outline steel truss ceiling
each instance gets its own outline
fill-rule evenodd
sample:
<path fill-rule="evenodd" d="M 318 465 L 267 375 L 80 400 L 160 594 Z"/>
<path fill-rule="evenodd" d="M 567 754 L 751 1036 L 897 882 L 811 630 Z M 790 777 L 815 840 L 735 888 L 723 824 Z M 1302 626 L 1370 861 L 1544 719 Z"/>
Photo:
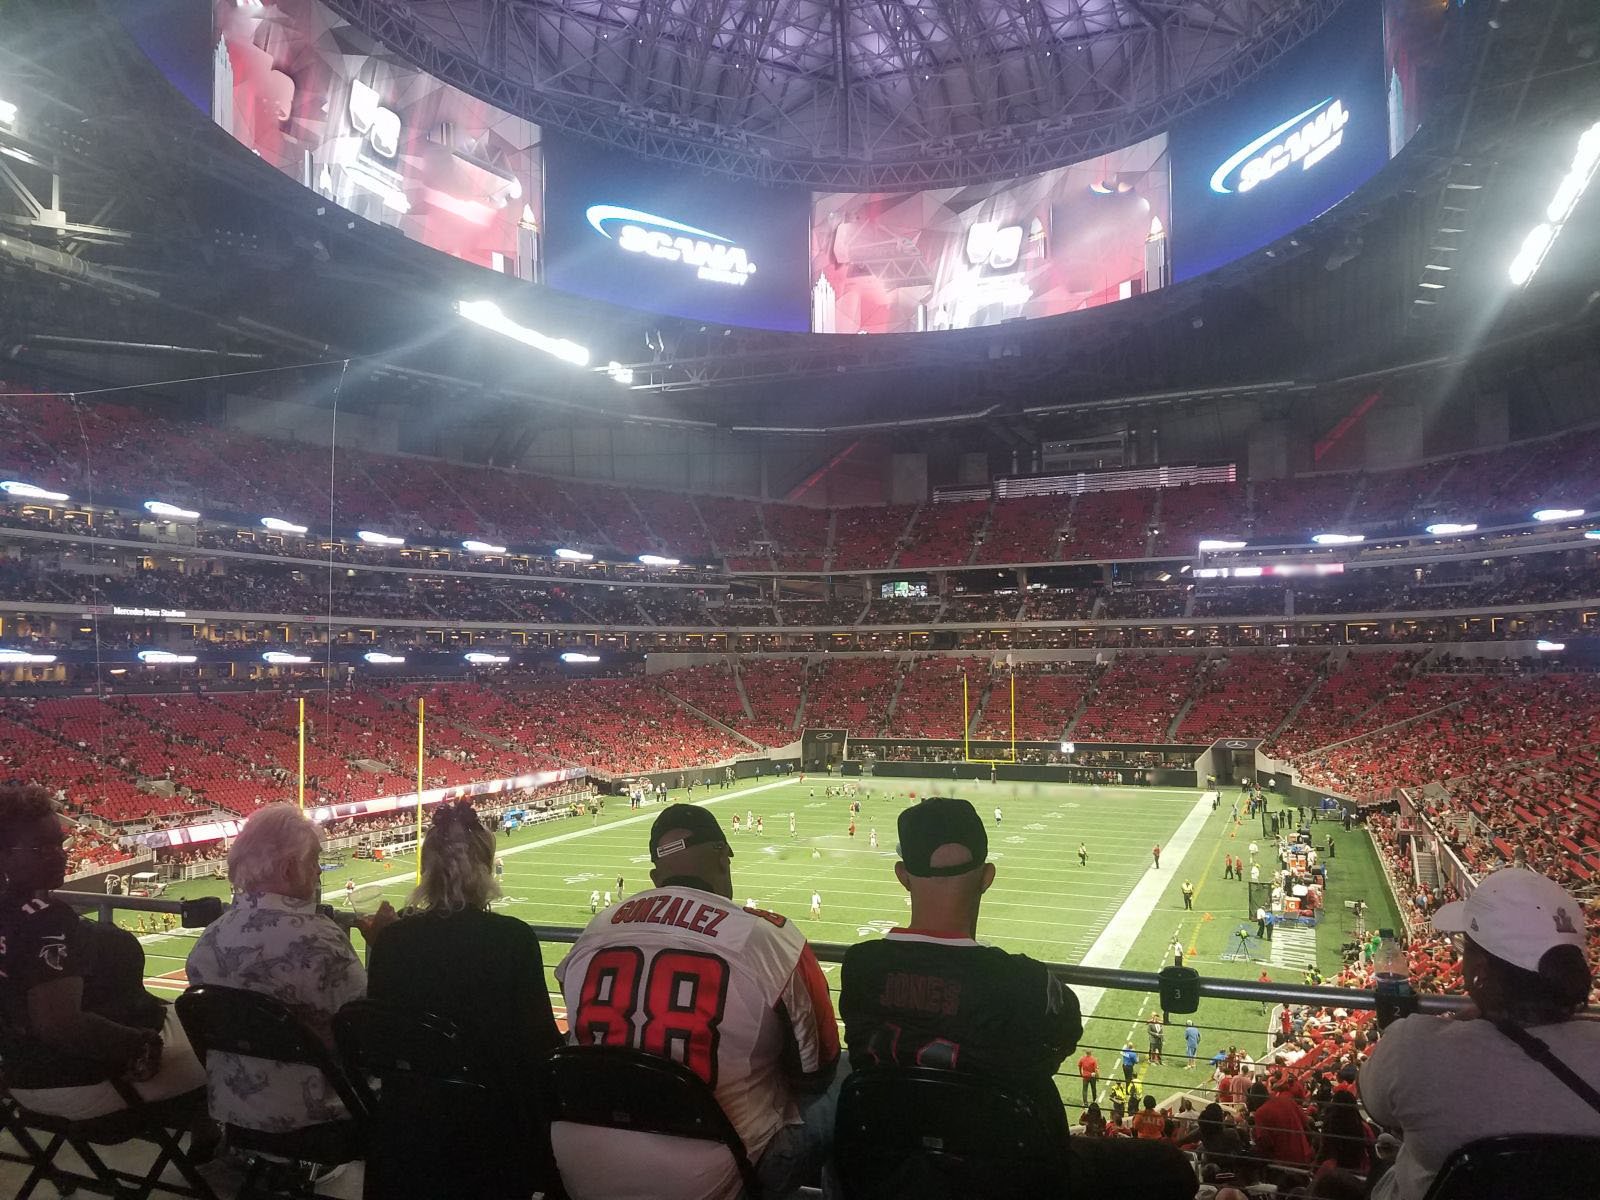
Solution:
<path fill-rule="evenodd" d="M 1328 20 L 1339 0 L 860 0 L 329 0 L 332 7 L 403 57 L 469 92 L 539 123 L 703 170 L 829 189 L 869 190 L 956 185 L 1029 172 L 1081 159 L 1158 131 L 1192 108 L 1230 91 Z"/>

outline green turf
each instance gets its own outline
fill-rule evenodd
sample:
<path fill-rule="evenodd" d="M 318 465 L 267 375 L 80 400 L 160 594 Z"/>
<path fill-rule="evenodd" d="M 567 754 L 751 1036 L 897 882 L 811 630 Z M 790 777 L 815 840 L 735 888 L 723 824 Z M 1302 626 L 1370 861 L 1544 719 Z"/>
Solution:
<path fill-rule="evenodd" d="M 998 877 L 983 905 L 979 938 L 1050 962 L 1078 963 L 1149 866 L 1152 843 L 1166 844 L 1200 797 L 1194 791 L 982 782 L 961 785 L 988 822 Z M 733 840 L 735 897 L 789 915 L 814 942 L 851 943 L 906 921 L 909 911 L 892 871 L 895 818 L 912 793 L 929 794 L 926 780 L 866 780 L 857 834 L 848 836 L 848 800 L 824 797 L 825 783 L 788 781 L 749 793 L 712 791 L 708 800 L 730 832 L 733 812 L 764 816 L 765 835 L 741 831 Z M 586 816 L 547 822 L 499 839 L 506 869 L 502 910 L 539 925 L 582 926 L 590 917 L 589 892 L 613 890 L 620 874 L 628 894 L 649 887 L 646 836 L 656 808 L 633 812 L 614 800 L 599 820 Z M 1231 790 L 1215 812 L 1209 810 L 1186 856 L 1163 855 L 1162 892 L 1153 910 L 1139 914 L 1138 931 L 1119 965 L 1151 971 L 1165 964 L 1173 932 L 1180 931 L 1202 975 L 1256 978 L 1264 963 L 1223 961 L 1247 908 L 1247 884 L 1223 879 L 1223 854 L 1244 854 L 1252 835 L 1268 854 L 1259 821 L 1233 825 Z M 1332 866 L 1326 919 L 1317 932 L 1316 959 L 1329 976 L 1338 968 L 1340 942 L 1349 938 L 1352 918 L 1341 901 L 1358 896 L 1370 902 L 1369 926 L 1393 922 L 1393 908 L 1366 833 L 1320 822 L 1315 828 L 1319 849 L 1331 831 L 1339 847 Z M 1103 1077 L 1114 1074 L 1113 1053 L 1126 1039 L 1145 1052 L 1144 1021 L 1154 997 L 1108 991 L 1086 1024 L 1084 1044 L 1098 1047 Z M 1202 1029 L 1201 1059 L 1230 1043 L 1259 1055 L 1265 1043 L 1265 1017 L 1257 1004 L 1207 999 L 1193 1018 Z M 400 906 L 412 882 L 415 859 L 403 858 L 386 867 L 355 859 L 323 876 L 325 896 L 341 907 L 347 877 L 360 885 L 357 906 L 366 912 L 384 898 Z M 1160 1093 L 1203 1083 L 1204 1072 L 1182 1069 L 1182 1018 L 1175 1017 L 1166 1040 L 1168 1064 L 1140 1064 L 1146 1083 Z M 146 939 L 150 976 L 179 972 L 192 934 Z M 168 895 L 224 894 L 221 882 L 195 881 L 175 886 Z M 1196 883 L 1195 908 L 1183 911 L 1180 884 L 1186 876 Z M 1299 982 L 1302 969 L 1267 967 L 1272 979 Z M 813 888 L 824 898 L 820 920 L 808 913 Z M 1090 848 L 1089 866 L 1079 866 L 1075 851 L 1080 840 Z M 1076 1079 L 1063 1082 L 1068 1101 L 1078 1101 Z M 545 956 L 552 966 L 565 950 L 550 945 Z M 996 829 L 991 810 L 1002 806 L 1004 823 Z M 797 835 L 788 835 L 789 812 L 796 813 Z"/>

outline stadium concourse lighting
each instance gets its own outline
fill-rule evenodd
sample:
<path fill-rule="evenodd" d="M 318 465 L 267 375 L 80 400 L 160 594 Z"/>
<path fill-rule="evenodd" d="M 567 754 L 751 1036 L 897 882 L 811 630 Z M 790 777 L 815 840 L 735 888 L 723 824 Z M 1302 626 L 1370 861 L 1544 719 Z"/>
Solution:
<path fill-rule="evenodd" d="M 406 659 L 404 655 L 394 655 L 379 651 L 368 651 L 363 656 L 364 660 L 370 664 L 377 665 L 392 665 L 405 663 Z"/>
<path fill-rule="evenodd" d="M 1477 523 L 1457 523 L 1446 522 L 1429 524 L 1424 531 L 1433 536 L 1448 536 L 1475 532 L 1478 528 Z"/>
<path fill-rule="evenodd" d="M 1315 544 L 1330 546 L 1357 544 L 1365 540 L 1364 535 L 1327 532 L 1313 535 L 1312 540 Z"/>
<path fill-rule="evenodd" d="M 1600 163 L 1600 121 L 1596 121 L 1581 135 L 1569 169 L 1557 188 L 1544 213 L 1544 219 L 1529 231 L 1508 268 L 1509 281 L 1516 287 L 1525 286 L 1538 270 L 1590 184 Z"/>
<path fill-rule="evenodd" d="M 9 128 L 15 125 L 19 111 L 16 103 L 5 100 L 0 100 L 0 125 Z"/>
<path fill-rule="evenodd" d="M 143 650 L 138 652 L 138 658 L 148 665 L 158 665 L 191 664 L 196 662 L 196 656 L 191 654 L 178 654 L 173 652 L 161 650 Z"/>
<path fill-rule="evenodd" d="M 312 661 L 311 656 L 282 651 L 268 651 L 263 653 L 261 657 L 265 662 L 275 665 L 308 664 Z"/>
<path fill-rule="evenodd" d="M 143 507 L 153 515 L 176 520 L 198 520 L 200 516 L 199 512 L 161 501 L 150 500 L 143 503 Z"/>
<path fill-rule="evenodd" d="M 1600 541 L 1600 529 L 1593 529 L 1585 531 L 1584 536 L 1587 539 Z"/>
<path fill-rule="evenodd" d="M 483 652 L 469 652 L 464 655 L 464 660 L 473 665 L 498 665 L 510 663 L 510 656 L 506 655 Z"/>
<path fill-rule="evenodd" d="M 1207 538 L 1199 540 L 1197 548 L 1201 551 L 1216 551 L 1245 549 L 1247 542 L 1225 539 Z"/>
<path fill-rule="evenodd" d="M 555 557 L 564 561 L 585 562 L 593 561 L 594 554 L 566 548 L 557 548 L 554 552 Z"/>
<path fill-rule="evenodd" d="M 274 517 L 261 517 L 260 524 L 270 531 L 298 535 L 304 535 L 309 531 L 306 526 L 293 523 L 289 521 Z"/>
<path fill-rule="evenodd" d="M 598 663 L 600 660 L 599 656 L 573 651 L 561 653 L 560 658 L 562 662 L 571 664 L 586 663 Z"/>
<path fill-rule="evenodd" d="M 1536 642 L 1536 650 L 1543 652 L 1560 652 L 1566 649 L 1565 643 L 1545 640 L 1542 639 Z"/>
<path fill-rule="evenodd" d="M 463 549 L 473 553 L 493 555 L 499 555 L 507 553 L 507 547 L 473 539 L 469 539 L 462 542 Z"/>
<path fill-rule="evenodd" d="M 69 500 L 68 494 L 53 491 L 28 483 L 8 480 L 0 483 L 0 489 L 12 496 L 21 499 L 31 499 L 60 502 Z"/>
<path fill-rule="evenodd" d="M 640 554 L 637 561 L 646 566 L 671 567 L 680 565 L 680 560 L 653 554 Z"/>
<path fill-rule="evenodd" d="M 566 339 L 552 337 L 521 325 L 507 317 L 495 302 L 483 300 L 479 301 L 458 301 L 455 306 L 459 315 L 476 324 L 576 366 L 587 366 L 590 360 L 590 353 L 588 349 Z"/>
<path fill-rule="evenodd" d="M 1585 509 L 1543 508 L 1532 513 L 1533 520 L 1540 522 L 1547 522 L 1578 519 L 1585 516 Z"/>
<path fill-rule="evenodd" d="M 0 665 L 41 665 L 55 662 L 58 656 L 51 654 L 40 654 L 27 651 L 11 649 L 0 649 Z"/>
<path fill-rule="evenodd" d="M 391 547 L 402 546 L 406 543 L 404 538 L 384 534 L 366 530 L 360 530 L 357 534 L 358 539 L 367 544 Z"/>

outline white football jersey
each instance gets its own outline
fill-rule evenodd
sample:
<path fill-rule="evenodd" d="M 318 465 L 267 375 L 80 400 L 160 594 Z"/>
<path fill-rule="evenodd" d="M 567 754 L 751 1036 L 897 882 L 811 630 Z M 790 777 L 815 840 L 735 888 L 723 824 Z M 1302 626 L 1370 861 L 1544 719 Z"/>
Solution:
<path fill-rule="evenodd" d="M 707 1081 L 756 1162 L 783 1125 L 799 1121 L 784 1067 L 786 1048 L 793 1042 L 800 1072 L 811 1075 L 832 1068 L 839 1056 L 838 1028 L 826 980 L 804 936 L 786 919 L 692 887 L 674 886 L 646 891 L 598 914 L 556 969 L 569 1015 L 569 1041 L 575 1044 L 627 1045 L 673 1058 Z M 573 1200 L 737 1196 L 740 1184 L 730 1158 L 720 1147 L 558 1122 L 552 1133 L 564 1180 Z"/>

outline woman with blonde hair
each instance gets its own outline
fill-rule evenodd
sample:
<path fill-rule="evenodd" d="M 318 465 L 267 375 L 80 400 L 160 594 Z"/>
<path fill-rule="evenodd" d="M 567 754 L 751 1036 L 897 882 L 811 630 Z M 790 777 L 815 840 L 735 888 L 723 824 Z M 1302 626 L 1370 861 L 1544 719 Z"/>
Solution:
<path fill-rule="evenodd" d="M 421 880 L 399 918 L 375 937 L 369 953 L 368 996 L 389 1006 L 448 1018 L 489 1052 L 501 1076 L 501 1103 L 486 1115 L 454 1114 L 468 1124 L 463 1138 L 493 1134 L 499 1149 L 483 1160 L 483 1178 L 452 1181 L 467 1193 L 487 1198 L 529 1194 L 548 1177 L 548 1134 L 538 1114 L 537 1088 L 542 1060 L 563 1041 L 554 1020 L 540 946 L 533 929 L 515 917 L 491 911 L 491 902 L 501 894 L 494 877 L 495 840 L 469 802 L 465 800 L 439 805 L 421 847 Z M 430 1196 L 430 1181 L 417 1177 L 395 1182 L 385 1196 Z M 435 1126 L 450 1115 L 434 1112 L 428 1118 Z M 501 1125 L 496 1131 L 484 1128 L 485 1120 Z"/>

